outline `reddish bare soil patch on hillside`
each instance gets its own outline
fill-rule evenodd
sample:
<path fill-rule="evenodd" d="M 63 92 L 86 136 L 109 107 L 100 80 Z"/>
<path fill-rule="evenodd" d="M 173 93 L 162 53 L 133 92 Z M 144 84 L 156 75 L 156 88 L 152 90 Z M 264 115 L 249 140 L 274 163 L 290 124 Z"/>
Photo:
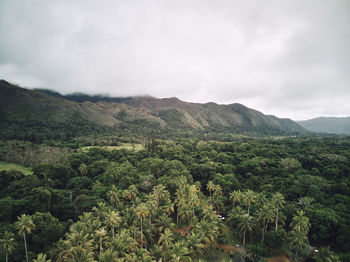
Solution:
<path fill-rule="evenodd" d="M 188 235 L 191 228 L 190 224 L 189 226 L 188 226 L 181 228 L 177 228 L 173 230 L 175 233 L 178 233 L 185 236 L 186 235 Z"/>

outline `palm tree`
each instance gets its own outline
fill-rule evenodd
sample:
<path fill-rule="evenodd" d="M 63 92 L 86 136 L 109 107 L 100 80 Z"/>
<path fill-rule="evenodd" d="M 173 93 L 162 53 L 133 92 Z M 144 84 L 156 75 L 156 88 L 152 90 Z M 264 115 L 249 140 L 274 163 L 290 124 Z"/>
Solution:
<path fill-rule="evenodd" d="M 241 232 L 243 232 L 243 238 L 242 243 L 243 247 L 245 246 L 246 238 L 246 232 L 249 231 L 251 232 L 254 226 L 255 226 L 255 222 L 253 217 L 249 216 L 248 214 L 244 214 L 241 218 L 239 223 L 238 226 Z"/>
<path fill-rule="evenodd" d="M 302 232 L 306 232 L 306 234 L 307 234 L 309 230 L 311 225 L 309 221 L 309 218 L 305 216 L 303 211 L 297 211 L 297 215 L 294 215 L 294 216 L 291 223 L 291 227 L 292 227 L 294 231 Z"/>
<path fill-rule="evenodd" d="M 63 257 L 59 259 L 59 261 L 70 262 L 96 262 L 96 260 L 94 258 L 94 253 L 89 249 L 85 249 L 84 247 L 80 246 L 75 246 L 77 247 L 73 247 L 68 250 L 67 251 Z"/>
<path fill-rule="evenodd" d="M 290 236 L 289 235 L 290 245 L 296 247 L 295 258 L 296 261 L 299 261 L 299 249 L 304 247 L 307 245 L 308 241 L 307 235 L 306 232 L 302 231 L 293 230 L 289 232 Z"/>
<path fill-rule="evenodd" d="M 157 184 L 153 189 L 152 194 L 151 192 L 151 197 L 155 200 L 155 204 L 157 208 L 158 206 L 158 205 L 161 200 L 168 201 L 170 198 L 170 194 L 166 189 L 164 185 L 160 184 Z"/>
<path fill-rule="evenodd" d="M 141 242 L 141 246 L 143 242 L 142 238 L 143 236 L 143 220 L 148 216 L 149 212 L 147 205 L 145 203 L 141 203 L 141 204 L 137 206 L 136 211 L 136 216 L 139 217 L 140 221 Z"/>
<path fill-rule="evenodd" d="M 192 211 L 189 205 L 189 203 L 186 199 L 182 198 L 177 200 L 177 227 L 179 223 L 179 219 L 180 217 L 180 221 L 186 221 L 192 217 Z"/>
<path fill-rule="evenodd" d="M 215 243 L 219 233 L 219 228 L 217 224 L 217 221 L 215 220 L 209 221 L 203 220 L 195 226 L 195 233 L 200 234 L 202 238 L 204 243 L 208 246 L 212 243 L 213 243 L 214 241 Z"/>
<path fill-rule="evenodd" d="M 260 193 L 256 194 L 256 197 L 255 202 L 258 207 L 262 207 L 266 204 L 267 200 L 267 199 L 264 193 Z"/>
<path fill-rule="evenodd" d="M 117 188 L 115 185 L 112 185 L 111 189 L 107 192 L 107 196 L 109 200 L 113 206 L 114 208 L 116 205 L 119 201 L 119 196 Z"/>
<path fill-rule="evenodd" d="M 212 194 L 212 193 L 215 189 L 215 185 L 213 181 L 209 181 L 206 186 L 206 187 L 210 194 L 210 199 Z"/>
<path fill-rule="evenodd" d="M 201 205 L 202 207 L 202 215 L 204 220 L 213 221 L 211 220 L 217 219 L 217 214 L 212 205 L 207 203 L 203 201 Z"/>
<path fill-rule="evenodd" d="M 245 203 L 247 207 L 247 213 L 249 217 L 249 215 L 251 203 L 254 203 L 256 198 L 256 193 L 249 189 L 248 188 L 247 192 L 243 193 L 243 200 Z"/>
<path fill-rule="evenodd" d="M 173 245 L 171 251 L 170 249 L 168 255 L 169 259 L 168 262 L 190 261 L 192 261 L 191 257 L 189 255 L 189 251 L 184 242 L 182 241 L 178 241 Z"/>
<path fill-rule="evenodd" d="M 93 214 L 98 220 L 99 221 L 104 221 L 109 210 L 108 209 L 107 205 L 103 202 L 99 202 L 97 205 L 92 208 Z"/>
<path fill-rule="evenodd" d="M 116 251 L 119 255 L 120 256 L 125 256 L 130 250 L 134 249 L 137 244 L 131 236 L 131 232 L 130 231 L 126 229 L 122 229 L 120 233 L 114 238 L 113 238 L 111 242 L 107 242 L 106 245 L 114 251 Z"/>
<path fill-rule="evenodd" d="M 228 218 L 230 224 L 230 228 L 232 224 L 236 224 L 237 221 L 240 221 L 242 215 L 244 215 L 245 211 L 246 210 L 244 210 L 239 206 L 235 206 L 235 208 L 229 213 Z"/>
<path fill-rule="evenodd" d="M 36 259 L 33 259 L 33 262 L 51 262 L 51 261 L 49 258 L 48 260 L 46 254 L 41 253 L 39 254 L 38 255 Z"/>
<path fill-rule="evenodd" d="M 113 210 L 107 214 L 106 223 L 109 228 L 111 228 L 113 239 L 115 236 L 115 226 L 119 226 L 121 221 L 121 218 L 116 211 Z"/>
<path fill-rule="evenodd" d="M 19 218 L 18 216 L 18 220 L 16 224 L 18 230 L 18 234 L 23 236 L 25 246 L 26 260 L 28 262 L 29 262 L 28 255 L 26 237 L 26 231 L 29 235 L 31 232 L 31 231 L 35 229 L 35 225 L 32 220 L 31 216 L 24 214 L 22 214 Z"/>
<path fill-rule="evenodd" d="M 151 249 L 150 248 L 150 253 L 153 258 L 157 261 L 162 261 L 162 260 L 164 256 L 164 251 L 162 247 L 156 244 L 155 243 Z"/>
<path fill-rule="evenodd" d="M 195 215 L 194 209 L 199 205 L 200 200 L 198 194 L 200 190 L 199 189 L 196 185 L 191 185 L 189 188 L 189 208 L 193 209 L 192 210 L 192 220 Z"/>
<path fill-rule="evenodd" d="M 261 222 L 262 220 L 262 237 L 261 242 L 263 245 L 264 240 L 265 230 L 266 232 L 268 224 L 273 218 L 273 211 L 270 205 L 265 204 L 262 208 L 261 207 L 259 211 L 258 218 Z"/>
<path fill-rule="evenodd" d="M 99 256 L 101 256 L 102 249 L 103 249 L 102 245 L 103 243 L 103 239 L 107 233 L 105 229 L 103 228 L 99 228 L 101 229 L 95 230 L 95 235 L 99 238 L 98 243 L 99 241 Z"/>
<path fill-rule="evenodd" d="M 239 190 L 234 190 L 234 191 L 230 193 L 230 197 L 229 197 L 232 202 L 233 206 L 232 210 L 233 208 L 234 210 L 235 204 L 236 203 L 238 203 L 242 201 L 242 197 L 243 195 L 241 191 Z"/>
<path fill-rule="evenodd" d="M 272 205 L 275 207 L 276 211 L 275 226 L 275 230 L 277 230 L 278 226 L 279 214 L 279 210 L 281 207 L 282 209 L 285 202 L 284 197 L 281 193 L 277 192 L 277 193 L 273 195 L 272 200 Z"/>
<path fill-rule="evenodd" d="M 131 187 L 130 185 L 128 189 L 129 193 L 129 199 L 132 200 L 133 204 L 135 204 L 135 201 L 138 194 L 138 190 L 136 186 L 135 185 L 131 185 Z"/>
<path fill-rule="evenodd" d="M 6 262 L 8 262 L 8 255 L 11 254 L 14 249 L 14 234 L 11 232 L 5 231 L 2 239 L 0 239 L 1 246 L 4 251 L 5 251 L 6 257 Z"/>
<path fill-rule="evenodd" d="M 65 246 L 66 250 L 72 247 L 80 246 L 85 249 L 91 249 L 93 240 L 89 238 L 89 234 L 86 234 L 82 231 L 79 231 L 75 232 L 71 232 L 67 234 L 66 235 L 66 240 L 63 241 L 63 245 Z"/>
<path fill-rule="evenodd" d="M 169 215 L 173 213 L 174 211 L 174 204 L 171 200 L 167 200 L 169 201 L 166 201 L 162 207 L 162 210 L 168 214 Z"/>
<path fill-rule="evenodd" d="M 150 255 L 149 251 L 145 249 L 141 248 L 137 248 L 133 253 L 128 254 L 126 259 L 127 261 L 144 262 L 153 262 L 152 257 Z"/>
<path fill-rule="evenodd" d="M 196 233 L 192 231 L 191 233 L 186 236 L 186 243 L 189 249 L 189 252 L 191 256 L 197 258 L 198 256 L 203 254 L 206 246 L 205 245 L 203 242 L 203 240 L 200 234 L 196 234 Z"/>
<path fill-rule="evenodd" d="M 118 252 L 115 251 L 111 248 L 109 248 L 105 250 L 99 257 L 99 262 L 113 262 L 118 261 L 119 257 L 118 256 Z"/>
<path fill-rule="evenodd" d="M 158 241 L 159 242 L 157 243 L 162 245 L 164 250 L 166 250 L 168 246 L 171 246 L 173 242 L 174 238 L 172 231 L 169 229 L 165 229 L 164 233 L 162 233 Z"/>
<path fill-rule="evenodd" d="M 171 229 L 175 227 L 175 223 L 174 225 L 173 220 L 166 214 L 164 213 L 156 219 L 157 226 L 160 233 L 161 233 L 167 229 L 167 228 Z"/>

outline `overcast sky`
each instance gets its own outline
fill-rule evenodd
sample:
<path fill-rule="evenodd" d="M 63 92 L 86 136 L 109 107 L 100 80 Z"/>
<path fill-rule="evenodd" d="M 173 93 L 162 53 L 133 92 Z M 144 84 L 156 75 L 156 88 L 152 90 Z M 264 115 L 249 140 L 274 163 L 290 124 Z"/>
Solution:
<path fill-rule="evenodd" d="M 350 0 L 259 0 L 209 0 L 15 0 L 0 0 L 0 77 L 26 87 L 43 87 L 64 93 L 83 92 L 90 94 L 107 94 L 114 96 L 149 95 L 157 97 L 177 97 L 185 101 L 205 103 L 209 101 L 226 104 L 238 102 L 267 114 L 296 119 L 307 119 L 320 116 L 350 116 Z"/>

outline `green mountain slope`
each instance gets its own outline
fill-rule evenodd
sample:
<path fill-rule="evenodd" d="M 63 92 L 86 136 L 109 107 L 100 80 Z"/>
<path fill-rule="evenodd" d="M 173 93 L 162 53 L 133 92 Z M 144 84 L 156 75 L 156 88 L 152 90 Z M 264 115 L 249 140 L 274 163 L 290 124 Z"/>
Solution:
<path fill-rule="evenodd" d="M 317 118 L 309 120 L 302 121 L 298 121 L 298 123 L 306 129 L 315 132 L 323 133 L 342 134 L 350 134 L 350 117 L 319 117 L 321 118 Z"/>
<path fill-rule="evenodd" d="M 1 137 L 5 139 L 12 138 L 29 140 L 35 142 L 41 142 L 44 138 L 53 139 L 65 139 L 79 135 L 82 135 L 97 131 L 102 128 L 82 115 L 76 108 L 76 103 L 65 99 L 52 96 L 45 93 L 33 90 L 28 90 L 11 84 L 1 79 L 0 84 L 0 131 Z"/>
<path fill-rule="evenodd" d="M 160 138 L 169 138 L 186 135 L 199 137 L 204 135 L 219 136 L 223 134 L 281 135 L 306 133 L 306 130 L 296 123 L 289 119 L 280 119 L 274 116 L 265 115 L 258 111 L 246 107 L 240 104 L 220 105 L 213 103 L 202 104 L 196 103 L 188 103 L 175 98 L 158 99 L 153 97 L 141 97 L 115 98 L 77 94 L 63 96 L 56 92 L 48 90 L 29 90 L 15 86 L 1 79 L 0 86 L 1 136 L 7 138 L 14 138 L 30 140 L 39 140 L 43 138 L 67 138 L 95 133 L 100 135 L 106 132 L 126 136 L 145 136 L 152 130 L 156 130 Z"/>

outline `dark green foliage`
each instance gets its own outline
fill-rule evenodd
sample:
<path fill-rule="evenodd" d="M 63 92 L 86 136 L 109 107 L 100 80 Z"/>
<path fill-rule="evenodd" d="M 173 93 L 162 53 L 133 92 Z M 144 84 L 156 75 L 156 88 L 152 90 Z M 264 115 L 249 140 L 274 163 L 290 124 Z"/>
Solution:
<path fill-rule="evenodd" d="M 247 213 L 248 205 L 244 200 L 233 202 L 230 195 L 235 189 L 247 194 L 248 190 L 256 194 L 249 208 L 252 224 L 252 231 L 248 228 L 246 234 L 246 251 L 256 258 L 271 256 L 281 251 L 290 250 L 290 239 L 299 237 L 291 225 L 298 210 L 303 210 L 311 225 L 304 242 L 293 244 L 293 253 L 303 254 L 303 244 L 307 242 L 316 247 L 327 246 L 345 257 L 350 247 L 350 205 L 350 180 L 349 173 L 350 159 L 349 138 L 343 137 L 304 137 L 280 139 L 259 139 L 241 138 L 231 142 L 200 142 L 192 141 L 165 143 L 158 140 L 153 150 L 134 151 L 125 149 L 109 151 L 94 147 L 87 152 L 77 152 L 69 154 L 63 164 L 46 164 L 35 166 L 32 175 L 25 176 L 18 171 L 0 171 L 0 230 L 11 228 L 18 216 L 24 213 L 32 215 L 38 226 L 28 238 L 29 250 L 37 254 L 42 251 L 55 252 L 54 243 L 68 230 L 69 220 L 77 220 L 85 212 L 89 212 L 101 202 L 118 210 L 123 218 L 123 226 L 134 226 L 136 239 L 140 237 L 139 231 L 140 221 L 132 211 L 134 206 L 144 212 L 151 210 L 151 206 L 141 210 L 140 204 L 149 200 L 155 186 L 161 184 L 169 192 L 171 202 L 175 204 L 174 213 L 160 220 L 163 211 L 159 210 L 143 220 L 144 238 L 150 243 L 161 236 L 160 231 L 149 232 L 149 225 L 176 224 L 178 210 L 181 215 L 179 223 L 186 225 L 195 215 L 194 223 L 203 218 L 203 207 L 195 202 L 190 212 L 181 209 L 177 197 L 180 193 L 184 196 L 188 196 L 190 190 L 200 190 L 199 197 L 209 202 L 214 210 L 224 217 L 222 232 L 230 232 L 220 235 L 221 244 L 241 244 L 243 231 L 237 227 L 242 224 L 242 214 Z M 282 193 L 286 203 L 279 209 L 277 231 L 274 220 L 276 211 L 273 207 L 273 198 L 276 192 Z M 267 204 L 273 211 L 267 222 L 261 218 Z M 187 186 L 183 193 L 178 190 L 181 183 Z M 15 252 L 23 252 L 23 247 L 19 246 Z M 20 256 L 13 261 L 18 261 L 24 257 Z M 209 182 L 216 187 L 207 187 Z M 181 204 L 191 202 L 189 198 Z M 153 243 L 148 248 L 154 248 Z M 83 165 L 85 171 L 80 170 Z"/>

